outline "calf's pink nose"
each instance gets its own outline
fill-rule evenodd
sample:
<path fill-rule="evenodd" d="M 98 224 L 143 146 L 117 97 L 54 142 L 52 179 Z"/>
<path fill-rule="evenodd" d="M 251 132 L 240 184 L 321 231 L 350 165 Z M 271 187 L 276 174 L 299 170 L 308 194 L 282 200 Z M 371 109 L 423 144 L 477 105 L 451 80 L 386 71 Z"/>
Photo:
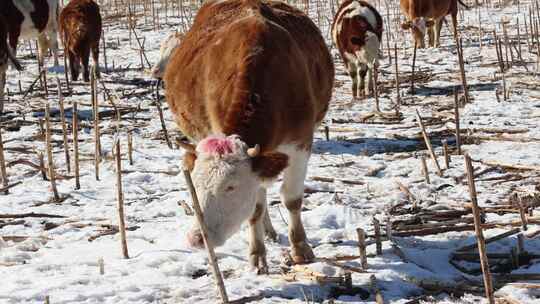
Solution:
<path fill-rule="evenodd" d="M 204 249 L 205 245 L 204 246 L 204 241 L 201 233 L 199 232 L 194 232 L 190 231 L 187 236 L 187 239 L 190 247 L 197 249 Z"/>

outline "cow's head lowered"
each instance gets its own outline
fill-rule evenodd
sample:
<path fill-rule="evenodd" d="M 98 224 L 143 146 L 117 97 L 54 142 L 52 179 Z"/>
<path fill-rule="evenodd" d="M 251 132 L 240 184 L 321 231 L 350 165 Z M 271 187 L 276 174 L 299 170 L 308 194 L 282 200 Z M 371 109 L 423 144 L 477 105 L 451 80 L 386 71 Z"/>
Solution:
<path fill-rule="evenodd" d="M 423 17 L 419 17 L 412 20 L 407 21 L 401 24 L 401 28 L 404 30 L 410 29 L 412 32 L 416 43 L 418 48 L 425 48 L 424 37 L 428 28 L 434 26 L 434 21 Z"/>
<path fill-rule="evenodd" d="M 159 61 L 152 67 L 152 77 L 158 79 L 162 79 L 167 65 L 171 55 L 173 52 L 180 44 L 183 39 L 184 35 L 180 33 L 174 32 L 168 36 L 161 42 L 160 47 Z"/>
<path fill-rule="evenodd" d="M 204 216 L 204 220 L 208 228 L 208 236 L 213 245 L 218 246 L 223 245 L 228 238 L 238 231 L 242 223 L 255 213 L 257 191 L 268 181 L 276 178 L 288 165 L 288 155 L 278 152 L 261 152 L 259 146 L 250 148 L 237 135 L 227 136 L 210 136 L 200 142 L 196 148 L 189 151 L 186 157 L 193 181 Z M 203 248 L 204 244 L 198 224 L 195 224 L 187 236 L 188 241 L 191 246 L 197 248 Z"/>

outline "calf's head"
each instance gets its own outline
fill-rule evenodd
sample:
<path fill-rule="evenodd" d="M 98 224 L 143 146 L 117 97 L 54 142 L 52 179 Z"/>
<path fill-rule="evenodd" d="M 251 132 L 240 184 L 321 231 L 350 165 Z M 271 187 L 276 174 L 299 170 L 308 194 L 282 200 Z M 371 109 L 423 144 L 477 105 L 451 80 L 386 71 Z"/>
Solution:
<path fill-rule="evenodd" d="M 434 21 L 423 17 L 419 17 L 409 21 L 407 21 L 401 24 L 402 29 L 406 30 L 410 29 L 412 32 L 416 43 L 418 48 L 424 48 L 425 46 L 424 37 L 426 32 L 428 28 L 434 26 Z"/>
<path fill-rule="evenodd" d="M 237 135 L 227 136 L 211 136 L 201 141 L 196 148 L 190 152 L 190 162 L 193 166 L 191 174 L 203 213 L 205 223 L 208 228 L 208 236 L 211 242 L 215 246 L 223 245 L 228 238 L 238 231 L 242 223 L 255 212 L 257 192 L 266 182 L 277 177 L 288 164 L 288 156 L 279 152 L 261 152 L 259 146 L 250 148 Z M 195 248 L 203 248 L 204 244 L 199 226 L 196 222 L 187 236 L 189 244 Z"/>
<path fill-rule="evenodd" d="M 172 53 L 180 44 L 183 39 L 184 35 L 179 33 L 171 33 L 166 39 L 161 42 L 160 49 L 160 54 L 159 61 L 152 68 L 152 77 L 158 79 L 162 79 L 165 72 L 165 69 Z"/>

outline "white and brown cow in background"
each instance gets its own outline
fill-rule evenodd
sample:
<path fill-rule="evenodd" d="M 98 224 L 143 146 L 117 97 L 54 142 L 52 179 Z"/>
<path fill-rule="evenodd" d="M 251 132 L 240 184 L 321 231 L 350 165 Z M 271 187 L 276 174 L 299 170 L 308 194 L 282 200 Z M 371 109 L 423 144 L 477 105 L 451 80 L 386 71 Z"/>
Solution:
<path fill-rule="evenodd" d="M 200 8 L 193 25 L 171 57 L 164 75 L 167 101 L 181 131 L 197 145 L 186 152 L 184 163 L 190 169 L 203 211 L 211 243 L 220 246 L 238 230 L 243 222 L 249 221 L 250 241 L 249 261 L 252 266 L 263 272 L 267 270 L 264 236 L 264 217 L 267 213 L 266 188 L 280 173 L 284 173 L 280 196 L 289 213 L 289 238 L 294 262 L 310 262 L 314 257 L 301 220 L 304 185 L 315 130 L 326 114 L 331 97 L 334 77 L 334 69 L 331 55 L 317 26 L 302 12 L 280 1 L 240 0 L 209 0 Z M 200 230 L 195 225 L 188 235 L 188 242 L 195 247 L 204 247 Z"/>
<path fill-rule="evenodd" d="M 9 43 L 15 54 L 19 39 L 28 39 L 37 38 L 39 47 L 39 59 L 42 63 L 49 48 L 53 52 L 54 60 L 54 65 L 58 67 L 58 44 L 57 37 L 58 27 L 57 20 L 59 11 L 58 0 L 0 0 L 0 18 L 4 19 L 8 27 Z"/>
<path fill-rule="evenodd" d="M 457 35 L 457 23 L 458 3 L 468 8 L 461 0 L 400 0 L 400 7 L 402 12 L 408 20 L 401 25 L 404 30 L 411 29 L 414 41 L 418 48 L 425 48 L 424 37 L 427 30 L 428 33 L 430 47 L 440 47 L 440 34 L 443 22 L 446 15 L 451 15 L 452 21 L 453 36 Z"/>
<path fill-rule="evenodd" d="M 373 88 L 373 67 L 378 65 L 379 51 L 383 30 L 383 21 L 380 15 L 375 8 L 365 1 L 357 0 L 348 0 L 343 2 L 336 14 L 332 27 L 332 36 L 334 43 L 337 47 L 353 82 L 352 86 L 353 98 L 357 98 L 359 94 L 363 96 L 365 91 L 368 96 Z M 365 78 L 368 73 L 368 88 L 365 87 Z"/>
<path fill-rule="evenodd" d="M 6 82 L 6 73 L 8 65 L 9 60 L 18 70 L 22 70 L 22 66 L 18 61 L 10 48 L 7 43 L 8 29 L 6 24 L 4 20 L 0 18 L 0 113 L 3 112 L 4 100 L 4 89 Z"/>
<path fill-rule="evenodd" d="M 159 59 L 157 63 L 152 67 L 152 77 L 160 80 L 163 78 L 167 64 L 168 64 L 170 57 L 172 53 L 180 44 L 183 39 L 184 34 L 176 32 L 170 34 L 161 42 L 160 47 Z"/>

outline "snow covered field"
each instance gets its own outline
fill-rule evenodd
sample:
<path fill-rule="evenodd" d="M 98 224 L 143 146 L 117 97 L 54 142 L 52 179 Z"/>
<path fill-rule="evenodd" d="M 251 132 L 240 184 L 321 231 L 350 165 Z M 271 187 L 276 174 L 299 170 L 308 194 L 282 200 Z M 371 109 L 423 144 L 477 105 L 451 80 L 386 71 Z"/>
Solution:
<path fill-rule="evenodd" d="M 474 231 L 456 231 L 420 236 L 395 237 L 383 243 L 383 255 L 375 255 L 372 218 L 398 223 L 410 209 L 413 199 L 422 211 L 462 210 L 470 201 L 463 156 L 452 155 L 450 169 L 445 169 L 440 140 L 447 139 L 454 153 L 454 87 L 461 85 L 455 44 L 447 26 L 443 27 L 442 48 L 418 50 L 416 65 L 416 95 L 409 94 L 412 53 L 410 34 L 398 30 L 398 1 L 374 1 L 390 25 L 390 42 L 383 41 L 380 78 L 380 107 L 386 113 L 395 113 L 394 61 L 388 61 L 397 43 L 401 85 L 401 122 L 377 117 L 361 120 L 376 109 L 374 99 L 351 101 L 351 82 L 334 47 L 337 74 L 333 99 L 325 123 L 331 134 L 327 141 L 322 128 L 316 135 L 308 175 L 303 216 L 306 231 L 317 258 L 358 255 L 356 228 L 362 228 L 368 233 L 368 273 L 352 272 L 353 285 L 370 293 L 366 300 L 363 294 L 334 296 L 335 284 L 319 284 L 304 276 L 282 275 L 284 251 L 288 250 L 286 209 L 278 203 L 279 182 L 269 191 L 270 214 L 280 239 L 278 243 L 267 241 L 270 274 L 259 276 L 250 271 L 247 259 L 248 236 L 247 225 L 222 247 L 216 249 L 230 299 L 263 294 L 256 303 L 329 303 L 333 296 L 336 303 L 375 303 L 369 276 L 374 275 L 386 303 L 420 303 L 421 299 L 439 303 L 476 303 L 483 300 L 483 293 L 462 287 L 482 286 L 482 276 L 461 272 L 448 261 L 458 247 L 475 243 Z M 52 303 L 219 303 L 206 252 L 191 251 L 183 238 L 194 220 L 178 202 L 191 203 L 181 170 L 182 150 L 167 148 L 155 102 L 155 85 L 144 57 L 142 70 L 138 44 L 127 28 L 125 7 L 117 13 L 112 0 L 103 6 L 108 70 L 101 60 L 103 82 L 121 108 L 126 109 L 121 124 L 124 198 L 130 259 L 121 257 L 119 234 L 99 235 L 117 223 L 115 162 L 112 153 L 116 123 L 108 116 L 100 121 L 103 159 L 98 182 L 94 173 L 94 148 L 89 84 L 80 82 L 71 84 L 72 91 L 64 97 L 68 114 L 75 100 L 84 119 L 79 133 L 81 157 L 81 190 L 74 190 L 73 174 L 66 171 L 59 115 L 53 115 L 54 161 L 60 178 L 57 182 L 62 202 L 53 202 L 50 182 L 43 180 L 41 172 L 21 162 L 8 166 L 9 185 L 21 181 L 0 198 L 0 303 L 43 303 L 47 295 Z M 479 175 L 476 183 L 480 207 L 507 206 L 513 192 L 537 202 L 540 189 L 540 99 L 536 44 L 529 49 L 523 21 L 528 19 L 530 1 L 508 2 L 502 7 L 476 8 L 460 13 L 460 24 L 471 102 L 460 109 L 464 151 L 470 154 Z M 9 102 L 1 120 L 6 162 L 25 160 L 37 165 L 45 146 L 38 122 L 47 100 L 53 109 L 59 108 L 55 76 L 59 77 L 65 92 L 64 71 L 48 72 L 49 97 L 37 86 L 23 101 L 23 95 L 38 75 L 36 61 L 23 43 L 18 54 L 26 68 L 24 72 L 8 71 Z M 175 6 L 169 2 L 167 21 L 161 9 L 159 30 L 152 25 L 151 10 L 145 19 L 140 7 L 136 29 L 150 64 L 157 62 L 160 41 L 172 31 L 184 28 L 191 15 L 187 0 L 180 19 Z M 494 45 L 493 30 L 502 38 L 501 22 L 507 19 L 508 35 L 515 40 L 514 65 L 504 74 L 509 98 L 503 101 L 503 85 Z M 540 303 L 540 285 L 497 284 L 496 296 L 511 303 Z M 525 237 L 525 250 L 537 256 L 508 271 L 514 274 L 540 274 L 540 239 Z M 322 30 L 328 43 L 333 1 L 310 1 L 310 14 Z M 438 176 L 425 148 L 416 119 L 416 109 L 424 119 L 444 173 Z M 488 245 L 488 253 L 509 253 L 517 244 L 517 234 Z M 508 223 L 521 220 L 519 212 L 485 213 L 485 223 Z M 344 269 L 321 261 L 306 267 L 329 277 L 343 276 Z M 170 138 L 180 136 L 164 100 L 161 101 Z M 133 166 L 127 161 L 127 131 L 133 132 Z M 420 157 L 427 157 L 431 183 L 425 183 Z M 485 230 L 486 238 L 510 230 L 510 225 Z M 532 234 L 540 228 L 534 212 L 526 234 Z M 521 58 L 517 59 L 517 19 L 521 25 Z M 101 112 L 112 110 L 100 87 Z M 8 217 L 32 212 L 63 217 Z M 359 259 L 338 263 L 359 268 Z M 405 194 L 398 184 L 408 187 L 414 199 Z M 427 282 L 438 287 L 430 294 Z M 102 258 L 105 274 L 99 273 Z M 446 292 L 454 287 L 455 296 Z M 519 171 L 510 166 L 523 166 Z"/>

